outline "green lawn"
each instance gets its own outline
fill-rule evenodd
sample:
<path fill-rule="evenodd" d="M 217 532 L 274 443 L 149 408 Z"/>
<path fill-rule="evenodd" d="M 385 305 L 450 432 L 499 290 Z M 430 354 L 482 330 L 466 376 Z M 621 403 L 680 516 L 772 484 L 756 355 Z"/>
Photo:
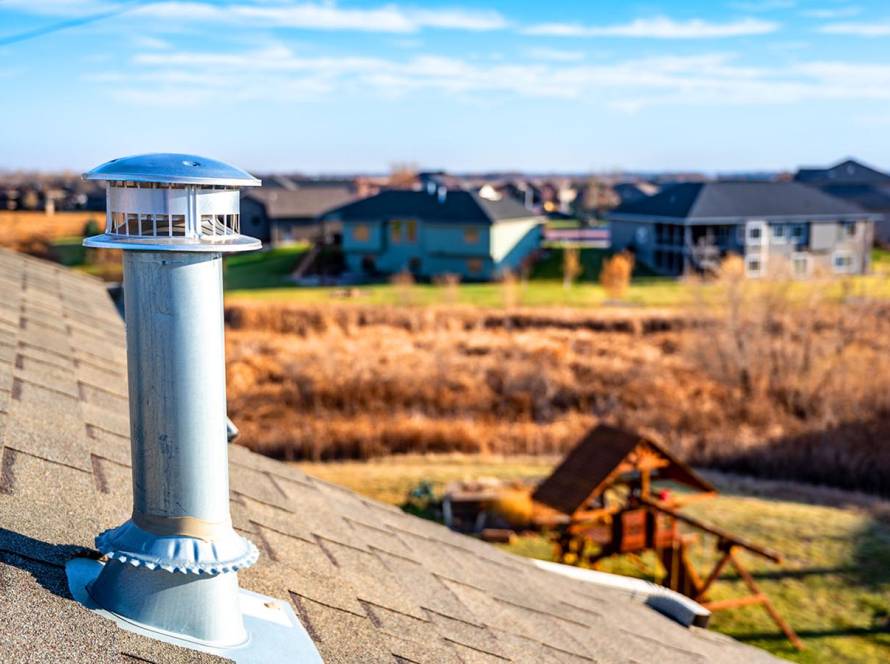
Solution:
<path fill-rule="evenodd" d="M 83 265 L 86 258 L 86 249 L 82 246 L 83 238 L 79 236 L 72 236 L 70 237 L 61 237 L 53 240 L 52 247 L 58 261 L 63 265 L 71 267 Z"/>
<path fill-rule="evenodd" d="M 605 250 L 583 249 L 579 252 L 583 272 L 574 284 L 565 289 L 562 280 L 562 251 L 556 248 L 536 265 L 529 279 L 507 286 L 501 283 L 462 283 L 455 289 L 427 283 L 417 283 L 409 286 L 380 283 L 349 287 L 299 287 L 288 284 L 286 278 L 305 249 L 298 247 L 228 258 L 226 286 L 229 295 L 264 300 L 282 300 L 303 303 L 321 303 L 337 301 L 385 305 L 412 305 L 461 304 L 483 307 L 521 306 L 590 307 L 610 303 L 610 297 L 597 282 L 603 259 L 609 254 Z M 678 279 L 657 277 L 638 265 L 629 289 L 622 303 L 633 306 L 676 307 L 694 303 L 714 292 L 711 286 L 692 286 Z M 875 274 L 833 279 L 818 283 L 818 290 L 830 298 L 854 297 L 890 299 L 890 251 L 874 250 Z M 797 291 L 803 300 L 811 290 L 811 282 L 795 282 L 790 285 L 792 296 Z"/>
<path fill-rule="evenodd" d="M 232 255 L 225 259 L 224 274 L 224 289 L 236 291 L 275 289 L 289 284 L 288 279 L 302 257 L 308 249 L 308 244 L 299 244 L 263 251 Z M 297 287 L 290 286 L 293 291 Z"/>
<path fill-rule="evenodd" d="M 562 252 L 554 249 L 535 268 L 529 280 L 506 286 L 500 283 L 463 283 L 456 288 L 457 301 L 452 303 L 484 307 L 502 307 L 509 303 L 522 306 L 559 306 L 582 307 L 600 305 L 608 301 L 608 296 L 597 281 L 605 251 L 596 249 L 581 249 L 583 273 L 571 287 L 565 288 L 561 278 Z M 345 289 L 341 287 L 298 287 L 290 284 L 287 279 L 306 247 L 289 247 L 265 252 L 241 255 L 226 259 L 225 284 L 228 296 L 267 300 L 285 300 L 304 303 L 321 303 L 342 300 Z M 348 289 L 351 302 L 387 305 L 432 305 L 452 302 L 455 291 L 429 283 L 417 283 L 407 287 L 382 282 Z M 693 302 L 694 294 L 677 280 L 643 276 L 634 279 L 626 298 L 627 304 L 653 306 L 676 306 Z"/>
<path fill-rule="evenodd" d="M 826 507 L 799 501 L 767 499 L 743 493 L 730 481 L 716 477 L 722 496 L 690 506 L 686 512 L 784 552 L 785 562 L 779 566 L 746 554 L 742 556 L 763 591 L 768 594 L 808 647 L 804 653 L 794 650 L 760 607 L 747 607 L 714 614 L 710 627 L 791 660 L 804 663 L 847 662 L 876 663 L 890 661 L 890 525 L 863 509 Z M 449 480 L 486 476 L 509 478 L 543 477 L 550 471 L 554 460 L 531 457 L 507 458 L 460 455 L 428 456 L 413 455 L 363 462 L 303 463 L 299 466 L 314 476 L 342 484 L 371 497 L 395 504 L 402 503 L 407 492 L 422 480 L 429 480 L 438 493 Z M 550 545 L 540 536 L 526 536 L 505 548 L 521 555 L 549 559 Z M 726 572 L 712 594 L 714 600 L 741 594 L 743 586 L 734 573 Z M 603 565 L 606 571 L 646 576 L 626 561 L 616 560 Z M 701 568 L 714 561 L 713 550 L 705 540 L 697 549 L 694 557 Z M 644 560 L 654 572 L 653 560 Z"/>

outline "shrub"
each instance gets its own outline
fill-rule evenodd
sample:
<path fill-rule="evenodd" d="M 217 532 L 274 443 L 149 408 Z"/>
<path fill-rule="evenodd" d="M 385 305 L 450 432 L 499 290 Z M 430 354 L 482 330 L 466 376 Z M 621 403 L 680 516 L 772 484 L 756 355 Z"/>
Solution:
<path fill-rule="evenodd" d="M 582 273 L 582 268 L 580 260 L 579 249 L 574 246 L 566 246 L 563 250 L 563 262 L 562 266 L 563 278 L 563 284 L 566 289 L 570 288 L 572 284 Z"/>
<path fill-rule="evenodd" d="M 89 219 L 84 226 L 82 234 L 86 237 L 97 235 L 102 233 L 102 229 L 97 221 L 93 219 Z"/>
<path fill-rule="evenodd" d="M 603 261 L 599 279 L 602 286 L 613 300 L 618 300 L 624 297 L 629 287 L 634 265 L 634 256 L 628 252 L 621 252 Z"/>

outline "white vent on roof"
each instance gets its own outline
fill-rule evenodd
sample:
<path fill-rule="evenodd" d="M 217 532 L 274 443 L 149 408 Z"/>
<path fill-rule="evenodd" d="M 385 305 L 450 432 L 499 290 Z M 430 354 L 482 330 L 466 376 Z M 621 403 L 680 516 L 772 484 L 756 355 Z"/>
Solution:
<path fill-rule="evenodd" d="M 228 464 L 222 296 L 222 253 L 259 249 L 260 241 L 239 234 L 239 186 L 258 186 L 259 180 L 225 163 L 187 155 L 159 154 L 113 160 L 87 173 L 85 179 L 107 181 L 107 232 L 84 240 L 84 246 L 123 249 L 133 489 L 132 517 L 125 523 L 96 536 L 96 546 L 108 562 L 79 561 L 68 566 L 71 594 L 87 605 L 117 620 L 122 627 L 191 648 L 218 654 L 239 662 L 322 661 L 288 603 L 239 590 L 237 571 L 257 562 L 258 549 L 233 529 L 229 508 Z"/>
<path fill-rule="evenodd" d="M 479 190 L 479 196 L 484 199 L 492 201 L 498 201 L 502 199 L 502 195 L 495 187 L 490 184 L 484 184 Z"/>

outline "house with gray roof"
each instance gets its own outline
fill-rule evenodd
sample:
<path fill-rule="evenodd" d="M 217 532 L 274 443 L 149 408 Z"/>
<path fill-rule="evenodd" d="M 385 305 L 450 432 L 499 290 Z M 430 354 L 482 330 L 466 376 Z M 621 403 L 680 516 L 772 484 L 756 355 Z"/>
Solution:
<path fill-rule="evenodd" d="M 669 185 L 656 195 L 620 205 L 608 215 L 613 249 L 633 251 L 639 261 L 660 274 L 677 276 L 692 271 L 712 271 L 727 254 L 738 254 L 744 258 L 748 276 L 758 277 L 782 270 L 800 279 L 813 274 L 862 274 L 869 270 L 874 223 L 881 217 L 857 205 L 796 182 L 748 181 L 715 181 Z"/>
<path fill-rule="evenodd" d="M 474 191 L 450 188 L 429 179 L 422 190 L 385 190 L 373 196 L 344 205 L 329 212 L 323 219 L 344 226 L 342 247 L 349 271 L 368 275 L 391 274 L 407 271 L 423 279 L 445 274 L 455 274 L 466 280 L 491 280 L 508 270 L 519 271 L 531 260 L 540 245 L 544 218 L 532 212 L 510 196 L 497 194 L 485 197 Z"/>
<path fill-rule="evenodd" d="M 289 187 L 270 187 L 244 192 L 241 201 L 241 231 L 276 247 L 302 241 L 324 238 L 330 240 L 341 233 L 340 224 L 323 222 L 323 215 L 328 211 L 355 199 L 357 195 L 356 187 L 351 183 L 320 183 L 309 182 L 293 184 Z"/>
<path fill-rule="evenodd" d="M 875 222 L 875 239 L 884 244 L 890 244 L 890 174 L 881 171 L 851 159 L 847 159 L 827 168 L 800 168 L 794 176 L 794 181 L 818 188 L 828 194 L 846 200 L 882 217 Z"/>
<path fill-rule="evenodd" d="M 292 464 L 271 460 L 234 444 L 229 448 L 230 506 L 233 527 L 260 549 L 257 564 L 238 573 L 241 587 L 284 601 L 292 610 L 327 664 L 595 663 L 755 664 L 779 661 L 767 653 L 702 628 L 682 626 L 626 592 L 555 573 L 532 562 L 305 474 Z M 0 661 L 6 663 L 111 662 L 208 663 L 230 661 L 126 628 L 72 599 L 65 567 L 75 558 L 100 559 L 93 536 L 131 517 L 132 476 L 124 325 L 101 282 L 54 265 L 0 249 L 0 455 Z"/>

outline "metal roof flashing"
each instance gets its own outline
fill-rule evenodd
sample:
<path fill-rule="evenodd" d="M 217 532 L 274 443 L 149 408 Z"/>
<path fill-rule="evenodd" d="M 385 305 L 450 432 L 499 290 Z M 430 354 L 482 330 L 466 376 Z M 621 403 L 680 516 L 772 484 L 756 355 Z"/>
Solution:
<path fill-rule="evenodd" d="M 171 631 L 148 627 L 105 609 L 94 599 L 92 585 L 105 566 L 102 562 L 86 558 L 72 558 L 65 566 L 69 589 L 74 599 L 86 608 L 105 618 L 113 621 L 122 629 L 173 645 L 226 658 L 240 664 L 269 664 L 289 662 L 298 662 L 302 664 L 322 664 L 322 659 L 313 640 L 287 601 L 269 597 L 243 589 L 239 589 L 237 599 L 247 636 L 234 644 L 212 644 L 189 638 Z"/>

